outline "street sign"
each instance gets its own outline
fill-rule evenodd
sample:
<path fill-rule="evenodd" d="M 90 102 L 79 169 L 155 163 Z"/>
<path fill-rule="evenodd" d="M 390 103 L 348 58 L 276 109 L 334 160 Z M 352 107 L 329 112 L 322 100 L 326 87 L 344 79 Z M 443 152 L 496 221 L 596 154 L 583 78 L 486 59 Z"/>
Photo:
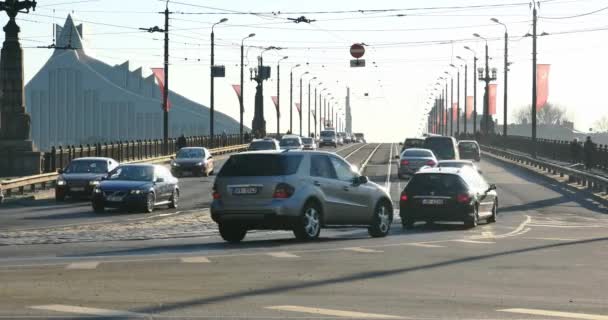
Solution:
<path fill-rule="evenodd" d="M 365 59 L 354 59 L 350 60 L 350 66 L 353 67 L 365 67 Z"/>
<path fill-rule="evenodd" d="M 225 66 L 221 65 L 219 66 L 212 66 L 211 70 L 213 78 L 217 77 L 221 78 L 225 77 Z"/>
<path fill-rule="evenodd" d="M 350 47 L 350 52 L 352 57 L 356 59 L 362 58 L 365 52 L 365 49 L 363 45 L 356 43 Z"/>

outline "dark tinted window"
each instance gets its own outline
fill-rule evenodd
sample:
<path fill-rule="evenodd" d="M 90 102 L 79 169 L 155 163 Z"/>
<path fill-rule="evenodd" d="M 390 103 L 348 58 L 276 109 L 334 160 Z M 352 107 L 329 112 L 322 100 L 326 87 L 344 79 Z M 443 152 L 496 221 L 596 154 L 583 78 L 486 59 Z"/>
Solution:
<path fill-rule="evenodd" d="M 458 175 L 452 174 L 428 173 L 416 174 L 406 186 L 406 192 L 410 194 L 420 194 L 427 195 L 432 192 L 436 195 L 452 195 L 467 191 L 466 190 L 466 185 Z"/>
<path fill-rule="evenodd" d="M 154 169 L 156 169 L 152 166 L 120 166 L 112 172 L 109 179 L 112 180 L 140 181 L 152 181 L 154 177 Z"/>
<path fill-rule="evenodd" d="M 408 157 L 431 157 L 433 156 L 431 152 L 430 151 L 422 150 L 406 150 L 405 152 L 404 150 L 403 156 Z"/>
<path fill-rule="evenodd" d="M 293 138 L 285 138 L 287 139 L 282 139 L 280 142 L 280 146 L 297 146 L 301 145 L 300 140 L 301 139 Z"/>
<path fill-rule="evenodd" d="M 190 158 L 199 159 L 204 157 L 204 153 L 203 149 L 187 149 L 184 148 L 180 149 L 176 156 L 176 158 L 181 159 L 186 159 Z"/>
<path fill-rule="evenodd" d="M 276 148 L 276 146 L 274 142 L 272 141 L 254 141 L 253 143 L 252 141 L 248 149 L 253 151 L 256 150 L 275 150 Z"/>
<path fill-rule="evenodd" d="M 218 176 L 230 177 L 243 176 L 267 176 L 290 175 L 296 172 L 302 159 L 302 155 L 265 154 L 243 154 L 241 155 L 234 155 L 229 158 L 223 166 Z"/>
<path fill-rule="evenodd" d="M 338 178 L 337 177 L 332 164 L 328 156 L 320 155 L 315 155 L 311 157 L 310 175 L 314 177 L 320 177 L 332 179 Z"/>
<path fill-rule="evenodd" d="M 321 131 L 321 134 L 320 132 L 321 137 L 329 137 L 327 138 L 335 137 L 336 135 L 335 131 Z"/>
<path fill-rule="evenodd" d="M 455 149 L 454 143 L 452 139 L 447 137 L 434 137 L 425 139 L 424 148 L 432 150 L 435 155 L 438 159 L 455 159 Z"/>
<path fill-rule="evenodd" d="M 422 139 L 406 139 L 404 143 L 404 148 L 419 148 L 423 147 L 424 143 L 424 140 Z"/>
<path fill-rule="evenodd" d="M 462 143 L 459 143 L 458 148 L 463 151 L 474 152 L 478 151 L 478 148 L 476 144 L 472 142 L 466 142 Z"/>
<path fill-rule="evenodd" d="M 72 161 L 65 170 L 65 173 L 95 173 L 93 174 L 100 173 L 106 173 L 108 169 L 107 160 L 78 160 L 76 161 Z"/>
<path fill-rule="evenodd" d="M 313 143 L 313 139 L 311 138 L 302 138 L 301 141 L 302 139 L 302 143 L 307 144 L 311 144 Z"/>

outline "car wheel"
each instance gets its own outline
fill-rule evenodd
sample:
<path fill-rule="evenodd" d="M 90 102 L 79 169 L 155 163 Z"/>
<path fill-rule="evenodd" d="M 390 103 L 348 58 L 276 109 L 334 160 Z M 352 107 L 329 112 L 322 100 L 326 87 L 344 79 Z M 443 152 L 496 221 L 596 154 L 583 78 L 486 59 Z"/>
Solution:
<path fill-rule="evenodd" d="M 66 198 L 65 192 L 60 192 L 62 191 L 55 190 L 55 199 L 57 202 L 61 202 L 65 201 L 65 196 Z"/>
<path fill-rule="evenodd" d="M 154 211 L 155 203 L 155 197 L 154 193 L 148 193 L 146 200 L 145 206 L 145 210 L 147 213 L 151 213 Z"/>
<path fill-rule="evenodd" d="M 497 219 L 497 209 L 498 205 L 496 201 L 495 201 L 493 206 L 492 209 L 492 214 L 487 220 L 488 223 L 496 223 Z"/>
<path fill-rule="evenodd" d="M 392 221 L 392 209 L 390 205 L 386 201 L 382 201 L 376 206 L 373 218 L 372 225 L 368 229 L 368 233 L 373 237 L 385 237 L 389 232 L 391 227 Z"/>
<path fill-rule="evenodd" d="M 320 210 L 316 204 L 312 202 L 308 202 L 304 207 L 301 215 L 293 230 L 295 237 L 300 240 L 310 241 L 318 238 L 320 233 L 321 225 L 321 219 Z"/>
<path fill-rule="evenodd" d="M 93 201 L 92 206 L 95 213 L 104 213 L 105 211 L 104 204 L 98 201 Z"/>
<path fill-rule="evenodd" d="M 467 221 L 465 221 L 465 226 L 469 228 L 473 228 L 477 227 L 478 223 L 478 207 L 476 204 L 474 207 L 474 213 L 472 218 Z"/>
<path fill-rule="evenodd" d="M 218 225 L 219 231 L 221 238 L 230 243 L 238 243 L 242 241 L 245 237 L 248 230 L 244 228 L 234 224 L 222 223 Z"/>
<path fill-rule="evenodd" d="M 179 196 L 179 190 L 175 189 L 171 197 L 171 202 L 170 200 L 169 208 L 174 209 L 178 208 Z"/>

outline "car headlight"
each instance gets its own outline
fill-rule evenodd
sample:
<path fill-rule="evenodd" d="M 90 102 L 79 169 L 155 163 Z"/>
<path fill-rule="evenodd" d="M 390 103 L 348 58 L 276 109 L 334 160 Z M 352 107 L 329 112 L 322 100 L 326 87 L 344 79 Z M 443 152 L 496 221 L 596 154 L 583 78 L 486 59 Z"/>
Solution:
<path fill-rule="evenodd" d="M 89 185 L 92 186 L 96 186 L 100 184 L 100 181 L 96 180 L 91 180 L 93 181 L 89 181 Z"/>
<path fill-rule="evenodd" d="M 203 162 L 200 162 L 196 163 L 196 166 L 202 166 L 203 164 Z"/>
<path fill-rule="evenodd" d="M 171 162 L 171 166 L 175 167 L 179 167 L 180 165 L 176 162 Z"/>
<path fill-rule="evenodd" d="M 102 193 L 101 189 L 98 187 L 96 187 L 93 192 L 96 194 L 98 194 Z"/>
<path fill-rule="evenodd" d="M 62 186 L 66 184 L 65 180 L 61 179 L 58 179 L 56 183 L 58 186 Z"/>
<path fill-rule="evenodd" d="M 142 190 L 132 190 L 131 189 L 130 194 L 135 195 L 141 194 L 142 192 Z"/>

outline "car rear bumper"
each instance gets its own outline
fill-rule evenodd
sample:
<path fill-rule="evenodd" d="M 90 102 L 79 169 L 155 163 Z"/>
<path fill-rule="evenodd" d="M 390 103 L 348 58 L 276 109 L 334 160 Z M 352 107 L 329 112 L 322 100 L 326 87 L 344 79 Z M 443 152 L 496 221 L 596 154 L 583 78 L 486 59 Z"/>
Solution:
<path fill-rule="evenodd" d="M 255 207 L 250 206 L 244 207 L 226 207 L 222 200 L 214 200 L 211 205 L 211 217 L 217 223 L 233 223 L 246 226 L 249 229 L 290 229 L 294 222 L 298 220 L 301 212 L 301 208 L 295 204 L 282 200 L 273 200 L 270 205 Z"/>
<path fill-rule="evenodd" d="M 474 210 L 473 206 L 468 205 L 452 207 L 439 207 L 425 206 L 427 207 L 419 206 L 413 207 L 401 205 L 400 208 L 400 215 L 403 221 L 407 220 L 412 222 L 419 221 L 467 221 L 473 218 Z"/>
<path fill-rule="evenodd" d="M 175 175 L 185 173 L 189 173 L 196 174 L 204 172 L 207 168 L 203 165 L 199 166 L 195 166 L 181 167 L 172 167 L 171 170 L 172 174 Z"/>

